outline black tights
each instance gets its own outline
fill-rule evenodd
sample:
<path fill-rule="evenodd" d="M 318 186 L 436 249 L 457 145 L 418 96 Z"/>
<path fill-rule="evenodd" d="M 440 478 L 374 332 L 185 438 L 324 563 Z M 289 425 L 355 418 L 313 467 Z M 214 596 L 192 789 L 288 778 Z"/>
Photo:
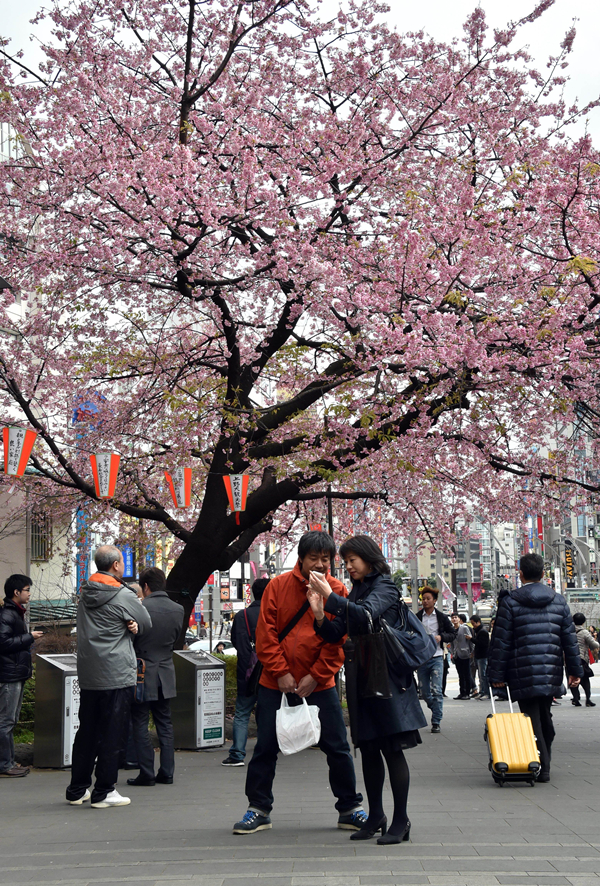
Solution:
<path fill-rule="evenodd" d="M 384 814 L 382 793 L 385 777 L 384 757 L 387 764 L 394 803 L 394 810 L 393 819 L 388 830 L 392 834 L 397 836 L 405 829 L 407 822 L 407 804 L 410 778 L 409 769 L 404 755 L 401 750 L 395 753 L 383 752 L 383 758 L 381 751 L 361 748 L 362 766 L 364 781 L 369 804 L 369 825 L 375 826 Z"/>

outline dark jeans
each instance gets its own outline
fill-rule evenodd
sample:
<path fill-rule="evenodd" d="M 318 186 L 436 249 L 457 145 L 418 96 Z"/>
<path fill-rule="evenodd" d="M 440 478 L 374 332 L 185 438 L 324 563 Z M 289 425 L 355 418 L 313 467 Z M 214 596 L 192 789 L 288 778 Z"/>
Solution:
<path fill-rule="evenodd" d="M 15 767 L 14 744 L 14 730 L 19 720 L 24 690 L 25 681 L 16 681 L 18 682 L 0 683 L 0 772 L 7 771 Z"/>
<path fill-rule="evenodd" d="M 161 686 L 159 689 L 159 699 L 152 701 L 133 704 L 131 710 L 134 743 L 140 768 L 140 776 L 144 779 L 151 780 L 155 779 L 154 764 L 154 749 L 148 731 L 149 715 L 152 711 L 152 714 L 160 746 L 160 761 L 159 774 L 168 778 L 172 778 L 174 773 L 174 735 L 170 710 L 170 699 L 164 699 Z"/>
<path fill-rule="evenodd" d="M 471 673 L 470 668 L 471 662 L 470 658 L 466 658 L 462 659 L 455 655 L 454 662 L 458 674 L 459 680 L 459 695 L 467 698 L 471 692 Z"/>
<path fill-rule="evenodd" d="M 362 795 L 356 791 L 356 778 L 340 702 L 335 688 L 312 693 L 307 699 L 308 704 L 318 705 L 321 725 L 321 737 L 318 746 L 326 753 L 329 770 L 329 780 L 332 792 L 337 799 L 335 807 L 340 813 L 349 812 L 362 804 Z M 270 813 L 273 806 L 272 784 L 274 779 L 279 748 L 276 735 L 276 714 L 281 704 L 282 692 L 259 686 L 256 711 L 257 729 L 257 740 L 253 755 L 248 767 L 246 782 L 246 793 L 250 806 L 266 814 Z M 301 703 L 298 696 L 289 694 L 290 704 Z"/>
<path fill-rule="evenodd" d="M 578 701 L 580 700 L 580 688 L 583 689 L 586 697 L 586 701 L 590 701 L 591 697 L 591 691 L 590 676 L 593 676 L 593 672 L 588 662 L 582 660 L 582 664 L 584 672 L 584 676 L 581 678 L 579 686 L 571 687 L 571 691 L 573 700 Z"/>
<path fill-rule="evenodd" d="M 91 785 L 95 766 L 96 781 L 92 793 L 92 802 L 99 802 L 114 790 L 118 778 L 119 756 L 121 751 L 124 721 L 131 703 L 133 687 L 108 690 L 80 690 L 79 726 L 74 740 L 71 773 L 71 782 L 66 791 L 67 800 L 80 799 Z"/>
<path fill-rule="evenodd" d="M 552 720 L 551 708 L 552 696 L 538 696 L 517 701 L 521 712 L 531 718 L 533 730 L 537 740 L 537 744 L 540 755 L 541 772 L 550 772 L 551 746 L 555 736 L 555 732 Z"/>

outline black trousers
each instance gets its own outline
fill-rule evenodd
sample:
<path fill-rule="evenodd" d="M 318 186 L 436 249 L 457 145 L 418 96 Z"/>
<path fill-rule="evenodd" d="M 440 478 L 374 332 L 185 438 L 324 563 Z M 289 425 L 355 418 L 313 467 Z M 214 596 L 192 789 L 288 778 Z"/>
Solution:
<path fill-rule="evenodd" d="M 471 683 L 470 658 L 461 659 L 456 655 L 454 658 L 454 662 L 459 678 L 459 694 L 462 696 L 469 696 L 471 692 Z"/>
<path fill-rule="evenodd" d="M 170 704 L 170 699 L 165 699 L 162 692 L 162 687 L 159 686 L 159 699 L 143 703 L 134 702 L 131 709 L 134 742 L 142 778 L 152 781 L 155 777 L 154 766 L 154 749 L 148 732 L 149 714 L 152 713 L 160 746 L 160 761 L 159 774 L 168 778 L 172 778 L 174 773 L 174 733 L 171 719 Z"/>
<path fill-rule="evenodd" d="M 517 702 L 522 713 L 528 715 L 532 721 L 533 730 L 537 740 L 538 749 L 540 753 L 541 772 L 550 772 L 551 746 L 555 736 L 555 730 L 553 725 L 551 712 L 552 696 L 538 696 L 533 698 L 521 699 Z"/>
<path fill-rule="evenodd" d="M 321 737 L 318 746 L 326 753 L 329 770 L 329 780 L 332 792 L 337 799 L 335 807 L 341 814 L 350 811 L 362 805 L 362 795 L 356 791 L 356 779 L 339 698 L 334 688 L 312 693 L 307 699 L 308 704 L 318 705 L 321 725 Z M 246 793 L 250 806 L 266 814 L 270 813 L 274 800 L 272 790 L 279 750 L 276 733 L 276 714 L 281 704 L 282 695 L 279 691 L 259 686 L 256 711 L 257 731 L 257 740 L 253 755 L 248 767 L 246 782 Z M 290 704 L 302 701 L 294 694 L 289 694 Z"/>
<path fill-rule="evenodd" d="M 118 778 L 119 760 L 122 745 L 123 727 L 132 698 L 133 687 L 108 690 L 80 690 L 79 727 L 74 740 L 71 774 L 71 780 L 66 793 L 67 800 L 80 799 L 91 785 L 95 766 L 96 779 L 91 798 L 92 802 L 99 802 L 114 790 Z"/>

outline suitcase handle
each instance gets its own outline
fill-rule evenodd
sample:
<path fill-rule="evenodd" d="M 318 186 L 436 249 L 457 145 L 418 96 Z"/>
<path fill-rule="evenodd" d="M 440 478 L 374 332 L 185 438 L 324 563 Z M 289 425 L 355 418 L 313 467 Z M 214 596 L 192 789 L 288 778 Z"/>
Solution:
<path fill-rule="evenodd" d="M 495 716 L 496 712 L 494 696 L 494 687 L 490 686 L 490 691 L 491 700 L 492 712 Z M 508 699 L 510 707 L 510 711 L 511 715 L 514 711 L 513 708 L 513 704 L 508 684 L 505 684 L 508 696 Z"/>

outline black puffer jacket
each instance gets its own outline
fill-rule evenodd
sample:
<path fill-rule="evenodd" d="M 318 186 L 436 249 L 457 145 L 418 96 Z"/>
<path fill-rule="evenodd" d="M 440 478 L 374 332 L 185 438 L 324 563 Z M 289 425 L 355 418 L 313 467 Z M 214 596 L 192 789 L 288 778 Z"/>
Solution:
<path fill-rule="evenodd" d="M 10 683 L 27 680 L 32 675 L 31 649 L 34 639 L 31 633 L 27 632 L 22 611 L 11 599 L 5 599 L 4 604 L 0 609 L 0 682 Z"/>
<path fill-rule="evenodd" d="M 559 694 L 563 680 L 563 655 L 567 672 L 571 676 L 582 677 L 583 673 L 574 626 L 568 606 L 564 597 L 539 581 L 512 591 L 500 600 L 488 657 L 488 677 L 490 684 L 507 682 L 515 700 L 541 696 L 555 696 Z"/>

